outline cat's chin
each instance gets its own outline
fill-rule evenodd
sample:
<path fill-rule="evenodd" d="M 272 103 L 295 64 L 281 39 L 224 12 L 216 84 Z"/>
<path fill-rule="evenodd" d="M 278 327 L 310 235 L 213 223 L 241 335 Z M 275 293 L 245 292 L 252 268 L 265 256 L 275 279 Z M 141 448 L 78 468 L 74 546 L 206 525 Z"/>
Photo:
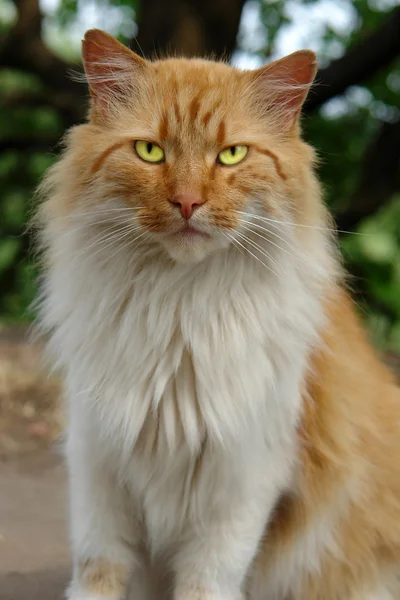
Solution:
<path fill-rule="evenodd" d="M 183 264 L 194 264 L 200 262 L 206 258 L 209 253 L 204 250 L 200 249 L 198 251 L 189 253 L 181 248 L 177 248 L 173 249 L 169 248 L 167 251 L 169 255 L 175 262 Z"/>
<path fill-rule="evenodd" d="M 163 240 L 162 244 L 170 257 L 177 263 L 190 264 L 201 262 L 211 254 L 226 246 L 226 242 L 208 237 L 192 240 Z"/>
<path fill-rule="evenodd" d="M 211 248 L 206 248 L 206 244 L 199 244 L 188 247 L 188 245 L 177 245 L 167 244 L 165 248 L 170 257 L 176 262 L 181 263 L 188 264 L 201 262 L 203 260 L 211 253 Z"/>

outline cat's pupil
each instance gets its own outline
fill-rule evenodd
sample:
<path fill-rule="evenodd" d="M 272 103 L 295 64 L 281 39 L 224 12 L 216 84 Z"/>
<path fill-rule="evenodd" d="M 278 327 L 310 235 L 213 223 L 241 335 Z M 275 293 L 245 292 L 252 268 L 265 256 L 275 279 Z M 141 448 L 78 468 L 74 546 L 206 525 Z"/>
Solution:
<path fill-rule="evenodd" d="M 236 146 L 232 147 L 231 148 L 231 153 L 233 157 L 235 156 L 236 152 Z"/>
<path fill-rule="evenodd" d="M 147 152 L 150 154 L 152 150 L 153 144 L 151 143 L 147 143 Z"/>

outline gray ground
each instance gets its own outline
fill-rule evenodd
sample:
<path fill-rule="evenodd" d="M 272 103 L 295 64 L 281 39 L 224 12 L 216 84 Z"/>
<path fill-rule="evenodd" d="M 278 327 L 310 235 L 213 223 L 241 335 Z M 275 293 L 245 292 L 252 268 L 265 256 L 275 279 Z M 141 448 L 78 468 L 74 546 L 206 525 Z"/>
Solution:
<path fill-rule="evenodd" d="M 67 535 L 67 500 L 65 471 L 57 443 L 62 426 L 62 420 L 59 408 L 60 385 L 58 381 L 49 379 L 40 366 L 41 346 L 27 343 L 25 331 L 5 331 L 0 330 L 0 600 L 61 600 L 70 569 L 70 562 Z"/>
<path fill-rule="evenodd" d="M 50 451 L 40 450 L 27 457 L 19 458 L 0 463 L 0 600 L 61 600 L 69 571 L 69 555 L 67 539 L 66 517 L 67 513 L 65 472 L 60 457 Z"/>

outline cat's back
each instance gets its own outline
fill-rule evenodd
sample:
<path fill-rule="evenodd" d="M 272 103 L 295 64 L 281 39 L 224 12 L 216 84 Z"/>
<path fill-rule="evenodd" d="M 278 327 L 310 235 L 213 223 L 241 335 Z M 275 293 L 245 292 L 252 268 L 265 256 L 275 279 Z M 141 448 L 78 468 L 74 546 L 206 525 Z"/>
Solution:
<path fill-rule="evenodd" d="M 388 579 L 376 581 L 376 589 L 367 589 L 365 593 L 391 593 L 388 598 L 400 597 L 400 480 L 400 390 L 394 377 L 382 363 L 368 342 L 349 299 L 343 290 L 327 305 L 328 324 L 322 336 L 323 344 L 310 359 L 308 378 L 304 392 L 304 406 L 299 432 L 300 454 L 295 490 L 281 498 L 270 527 L 268 541 L 258 558 L 254 586 L 258 577 L 274 599 L 283 597 L 309 600 L 334 600 L 350 596 L 356 580 L 371 580 L 371 574 L 385 572 Z"/>

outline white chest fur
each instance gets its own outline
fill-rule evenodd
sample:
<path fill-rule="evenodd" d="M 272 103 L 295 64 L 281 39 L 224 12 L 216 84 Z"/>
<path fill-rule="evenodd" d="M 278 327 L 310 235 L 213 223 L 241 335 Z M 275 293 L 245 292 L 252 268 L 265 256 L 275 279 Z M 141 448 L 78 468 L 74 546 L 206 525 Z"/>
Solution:
<path fill-rule="evenodd" d="M 93 400 L 99 412 L 109 403 L 115 425 L 119 420 L 131 449 L 150 411 L 160 411 L 166 448 L 172 449 L 177 441 L 178 426 L 191 449 L 198 448 L 206 431 L 216 441 L 223 442 L 238 435 L 245 425 L 267 407 L 271 436 L 276 430 L 272 412 L 279 409 L 287 411 L 290 406 L 277 406 L 274 399 L 282 382 L 300 377 L 307 351 L 321 319 L 320 300 L 297 263 L 282 259 L 282 278 L 278 279 L 264 267 L 231 248 L 196 265 L 177 265 L 161 255 L 121 253 L 115 261 L 101 255 L 73 258 L 80 241 L 66 235 L 59 243 L 58 260 L 48 280 L 44 308 L 45 322 L 54 329 L 52 348 L 62 367 L 67 369 L 67 378 L 73 394 L 84 394 Z"/>
<path fill-rule="evenodd" d="M 152 538 L 168 538 L 169 530 L 163 514 L 185 514 L 181 504 L 186 496 L 189 511 L 197 458 L 207 445 L 209 462 L 219 453 L 221 459 L 208 480 L 223 479 L 227 464 L 234 462 L 236 476 L 244 479 L 255 477 L 251 465 L 267 459 L 269 451 L 276 457 L 282 448 L 292 448 L 285 455 L 286 463 L 292 462 L 294 434 L 301 403 L 299 389 L 309 350 L 322 319 L 318 284 L 312 285 L 313 277 L 304 277 L 304 267 L 286 256 L 281 257 L 282 277 L 278 278 L 259 263 L 230 247 L 196 265 L 179 265 L 155 251 L 132 253 L 122 249 L 115 261 L 105 254 L 74 259 L 76 249 L 84 242 L 72 233 L 56 240 L 54 251 L 56 268 L 49 273 L 43 308 L 45 324 L 53 329 L 51 349 L 66 372 L 71 412 L 76 420 L 89 422 L 96 451 L 112 456 L 119 476 L 129 485 L 151 512 Z M 288 465 L 280 460 L 276 465 L 285 479 Z M 163 496 L 162 514 L 156 500 Z"/>

